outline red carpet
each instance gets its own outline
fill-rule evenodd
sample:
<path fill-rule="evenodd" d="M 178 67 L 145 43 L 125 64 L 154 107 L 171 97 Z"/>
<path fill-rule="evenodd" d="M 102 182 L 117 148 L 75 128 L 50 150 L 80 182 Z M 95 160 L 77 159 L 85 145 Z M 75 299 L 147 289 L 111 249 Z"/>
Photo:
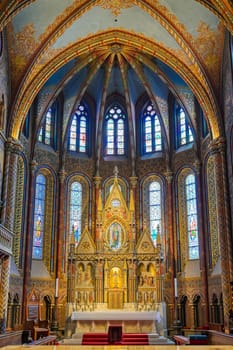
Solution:
<path fill-rule="evenodd" d="M 108 334 L 106 333 L 85 333 L 83 334 L 82 345 L 108 345 Z"/>
<path fill-rule="evenodd" d="M 110 343 L 108 338 L 108 334 L 106 333 L 84 333 L 83 336 L 82 345 L 106 345 L 111 344 L 118 345 L 116 344 L 123 345 L 148 345 L 148 335 L 144 333 L 128 333 L 122 334 L 122 336 L 121 340 L 113 343 Z"/>

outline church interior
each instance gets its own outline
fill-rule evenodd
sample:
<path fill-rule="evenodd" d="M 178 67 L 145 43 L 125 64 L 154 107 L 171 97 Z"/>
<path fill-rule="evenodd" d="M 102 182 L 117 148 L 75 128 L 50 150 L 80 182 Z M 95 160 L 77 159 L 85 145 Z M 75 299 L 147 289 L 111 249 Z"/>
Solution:
<path fill-rule="evenodd" d="M 0 4 L 0 345 L 19 344 L 25 331 L 29 329 L 33 341 L 51 333 L 68 344 L 85 344 L 84 335 L 91 334 L 92 339 L 85 342 L 91 346 L 94 335 L 112 332 L 113 338 L 128 334 L 146 334 L 150 344 L 172 344 L 175 335 L 197 334 L 205 329 L 210 344 L 233 344 L 233 38 L 233 5 L 231 0 L 20 0 L 2 0 Z"/>

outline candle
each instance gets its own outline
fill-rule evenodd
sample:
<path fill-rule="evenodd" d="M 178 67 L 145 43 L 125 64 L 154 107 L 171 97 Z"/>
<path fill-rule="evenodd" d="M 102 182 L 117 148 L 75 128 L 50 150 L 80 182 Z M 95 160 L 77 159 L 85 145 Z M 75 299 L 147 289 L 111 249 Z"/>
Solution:
<path fill-rule="evenodd" d="M 178 293 L 177 282 L 177 278 L 174 278 L 174 291 L 175 297 L 178 297 Z"/>
<path fill-rule="evenodd" d="M 58 297 L 58 292 L 59 284 L 59 280 L 60 279 L 56 278 L 55 289 L 55 297 Z"/>

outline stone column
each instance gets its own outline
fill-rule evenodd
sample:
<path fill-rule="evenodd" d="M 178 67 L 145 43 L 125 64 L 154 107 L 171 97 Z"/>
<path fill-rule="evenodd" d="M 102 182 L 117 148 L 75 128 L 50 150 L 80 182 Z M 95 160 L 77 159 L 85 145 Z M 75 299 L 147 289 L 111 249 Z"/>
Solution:
<path fill-rule="evenodd" d="M 18 155 L 22 148 L 19 143 L 15 142 L 11 139 L 8 139 L 6 146 L 6 152 L 4 168 L 3 193 L 3 206 L 2 210 L 1 217 L 2 224 L 12 232 L 13 232 L 14 224 L 15 200 L 15 197 L 17 181 L 17 175 Z"/>
<path fill-rule="evenodd" d="M 94 178 L 95 190 L 95 197 L 94 199 L 95 207 L 93 211 L 95 214 L 94 221 L 93 219 L 94 225 L 93 229 L 94 234 L 94 238 L 96 241 L 97 252 L 101 251 L 102 249 L 102 245 L 101 241 L 102 231 L 101 233 L 102 227 L 102 222 L 101 218 L 102 212 L 102 207 L 101 188 L 101 179 L 103 179 L 99 176 L 95 176 Z"/>
<path fill-rule="evenodd" d="M 5 256 L 5 257 L 1 259 L 1 274 L 0 293 L 1 297 L 0 302 L 0 318 L 5 319 L 5 323 L 6 321 L 7 315 L 8 295 L 9 287 L 10 264 L 10 258 L 9 256 Z M 6 322 L 5 324 L 6 327 Z"/>
<path fill-rule="evenodd" d="M 233 279 L 233 262 L 231 228 L 230 224 L 229 207 L 229 202 L 230 202 L 227 189 L 226 162 L 225 155 L 225 144 L 224 139 L 220 138 L 212 144 L 211 151 L 215 158 L 214 158 L 216 178 L 217 204 L 217 209 L 219 245 L 220 246 L 221 270 L 222 287 L 223 297 L 224 321 L 224 328 L 226 333 L 230 333 L 229 320 L 229 311 L 232 307 L 231 292 L 231 288 L 230 283 Z"/>
<path fill-rule="evenodd" d="M 136 194 L 137 184 L 138 178 L 135 176 L 131 176 L 130 178 L 130 182 L 132 194 L 132 198 L 130 198 L 130 205 L 131 221 L 131 232 L 130 243 L 129 241 L 130 246 L 129 247 L 130 251 L 134 251 L 136 242 L 136 218 L 135 214 L 136 210 L 135 206 L 137 202 L 136 199 Z"/>
<path fill-rule="evenodd" d="M 169 274 L 170 278 L 170 284 L 171 302 L 173 305 L 173 327 L 177 327 L 177 321 L 178 323 L 177 316 L 178 318 L 177 311 L 177 299 L 175 295 L 174 284 L 174 280 L 176 276 L 177 269 L 177 265 L 175 257 L 175 244 L 180 243 L 175 239 L 174 239 L 176 232 L 173 222 L 174 218 L 174 204 L 173 200 L 174 196 L 172 183 L 173 175 L 171 171 L 166 172 L 167 186 L 166 188 L 167 192 L 167 237 L 168 235 L 167 247 L 166 258 L 168 262 L 166 269 Z M 177 260 L 179 257 L 177 252 L 177 254 Z"/>
<path fill-rule="evenodd" d="M 57 249 L 56 270 L 56 277 L 61 279 L 61 275 L 64 271 L 65 261 L 63 260 L 65 255 L 64 250 L 66 245 L 64 241 L 64 201 L 65 203 L 64 193 L 65 189 L 64 188 L 64 182 L 66 174 L 64 170 L 65 169 L 61 169 L 59 173 L 59 187 L 58 196 L 59 200 L 58 209 L 58 226 L 57 245 Z"/>
<path fill-rule="evenodd" d="M 35 190 L 35 171 L 37 164 L 34 160 L 31 163 L 31 172 L 29 176 L 28 195 L 27 218 L 26 233 L 25 240 L 24 263 L 24 269 L 23 292 L 23 302 L 22 307 L 23 321 L 25 321 L 27 316 L 27 309 L 26 311 L 27 303 L 27 289 L 29 285 L 31 270 L 32 245 L 33 235 L 32 233 L 33 229 L 33 207 L 34 203 L 33 202 Z"/>
<path fill-rule="evenodd" d="M 207 273 L 206 258 L 207 254 L 206 247 L 206 243 L 204 234 L 203 221 L 203 205 L 202 207 L 203 199 L 203 188 L 201 178 L 201 164 L 197 161 L 195 164 L 196 171 L 197 175 L 197 182 L 196 180 L 197 186 L 197 192 L 198 214 L 199 232 L 200 254 L 200 260 L 201 274 L 203 293 L 204 299 L 205 311 L 203 316 L 204 320 L 204 324 L 208 323 L 209 321 L 209 310 L 208 289 L 208 278 Z"/>

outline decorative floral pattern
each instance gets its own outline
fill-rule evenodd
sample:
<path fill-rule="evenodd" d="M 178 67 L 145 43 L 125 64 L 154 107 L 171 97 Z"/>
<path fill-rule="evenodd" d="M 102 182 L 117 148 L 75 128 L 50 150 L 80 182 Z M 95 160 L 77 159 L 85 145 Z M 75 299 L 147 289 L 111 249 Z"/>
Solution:
<path fill-rule="evenodd" d="M 120 13 L 122 8 L 123 9 L 129 8 L 133 6 L 132 1 L 122 0 L 101 0 L 98 5 L 105 9 L 110 9 L 113 15 L 118 16 Z"/>

